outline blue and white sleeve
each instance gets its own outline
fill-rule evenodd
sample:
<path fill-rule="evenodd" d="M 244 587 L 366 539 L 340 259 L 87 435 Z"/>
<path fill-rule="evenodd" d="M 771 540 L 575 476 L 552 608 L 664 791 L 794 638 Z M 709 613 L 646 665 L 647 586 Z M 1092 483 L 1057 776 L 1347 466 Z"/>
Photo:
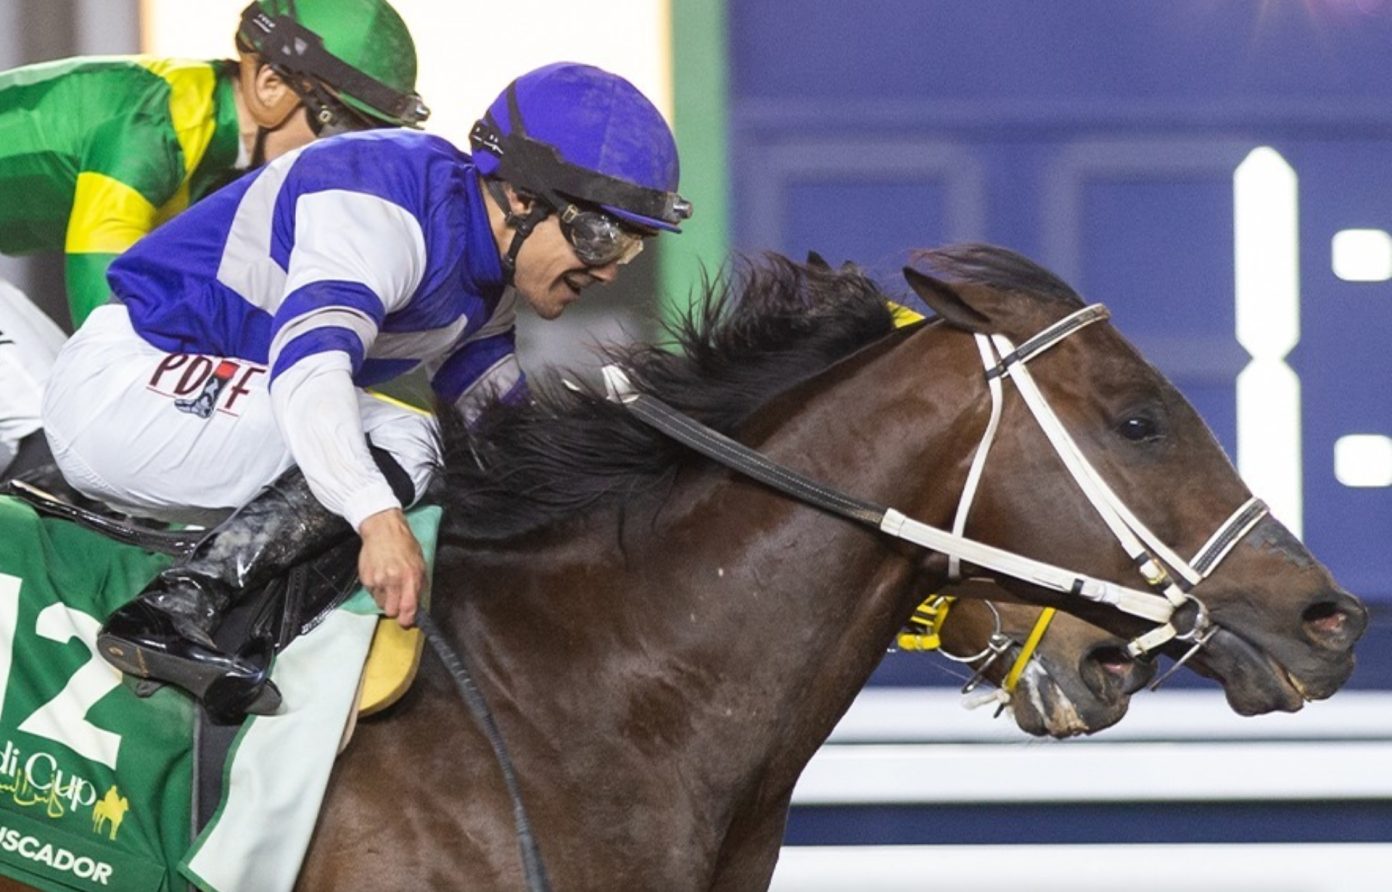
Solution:
<path fill-rule="evenodd" d="M 295 208 L 295 241 L 289 257 L 284 300 L 275 313 L 270 351 L 272 407 L 281 433 L 316 497 L 330 510 L 343 516 L 357 529 L 366 517 L 400 505 L 370 455 L 363 432 L 353 380 L 387 313 L 408 301 L 420 283 L 426 263 L 424 242 L 418 222 L 403 208 L 372 195 L 336 190 L 300 195 Z"/>
<path fill-rule="evenodd" d="M 406 208 L 374 195 L 343 190 L 327 190 L 300 195 L 294 206 L 294 243 L 288 258 L 284 298 L 274 312 L 269 357 L 272 381 L 302 358 L 317 353 L 338 351 L 346 354 L 356 372 L 387 314 L 405 305 L 420 285 L 426 266 L 426 248 L 420 223 Z"/>
<path fill-rule="evenodd" d="M 526 399 L 528 394 L 526 379 L 516 356 L 515 295 L 510 291 L 499 304 L 492 317 L 478 331 L 462 342 L 440 362 L 430 366 L 432 388 L 443 401 L 456 407 L 462 414 L 467 424 L 472 424 L 486 407 L 493 402 L 515 403 Z"/>

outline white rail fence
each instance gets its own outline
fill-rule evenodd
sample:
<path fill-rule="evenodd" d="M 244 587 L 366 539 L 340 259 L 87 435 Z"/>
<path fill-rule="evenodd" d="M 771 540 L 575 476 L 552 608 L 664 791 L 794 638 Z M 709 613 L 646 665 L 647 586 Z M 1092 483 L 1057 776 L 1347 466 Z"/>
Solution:
<path fill-rule="evenodd" d="M 876 689 L 864 692 L 808 768 L 794 793 L 794 808 L 824 806 L 1010 804 L 1059 806 L 1128 803 L 1270 803 L 1275 810 L 1291 803 L 1392 801 L 1392 693 L 1350 691 L 1296 714 L 1243 718 L 1231 713 L 1218 692 L 1178 690 L 1138 696 L 1122 724 L 1091 738 L 1061 742 L 1027 739 L 1006 716 L 997 721 L 960 709 L 955 693 L 936 689 Z M 816 892 L 870 888 L 880 892 L 966 887 L 976 892 L 1036 890 L 1157 892 L 1177 888 L 1231 892 L 1358 892 L 1392 889 L 1392 822 L 1383 843 L 1314 843 L 895 846 L 785 846 L 772 887 L 777 892 Z"/>

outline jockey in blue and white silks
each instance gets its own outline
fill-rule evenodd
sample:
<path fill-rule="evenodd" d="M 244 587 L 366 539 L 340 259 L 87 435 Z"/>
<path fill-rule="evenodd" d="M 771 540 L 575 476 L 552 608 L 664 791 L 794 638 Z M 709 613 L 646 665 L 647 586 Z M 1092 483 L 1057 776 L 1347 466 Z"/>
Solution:
<path fill-rule="evenodd" d="M 113 302 L 95 311 L 59 354 L 45 396 L 43 421 L 55 460 L 73 487 L 124 511 L 176 521 L 219 523 L 188 560 L 165 571 L 139 598 L 110 616 L 97 643 L 104 657 L 125 672 L 180 684 L 222 715 L 273 711 L 280 702 L 261 661 L 220 651 L 209 634 L 237 592 L 258 586 L 301 558 L 330 548 L 355 531 L 362 537 L 358 573 L 387 613 L 410 624 L 426 577 L 402 510 L 424 490 L 437 459 L 432 418 L 362 390 L 424 364 L 436 395 L 471 419 L 489 401 L 523 399 L 526 386 L 514 352 L 515 303 L 520 297 L 542 318 L 555 318 L 590 285 L 608 283 L 658 230 L 676 231 L 691 208 L 676 192 L 679 171 L 674 138 L 654 106 L 626 80 L 589 66 L 560 62 L 524 75 L 508 87 L 474 128 L 472 157 L 437 137 L 400 129 L 343 135 L 300 149 L 214 194 L 141 241 L 109 268 Z"/>
<path fill-rule="evenodd" d="M 421 492 L 434 459 L 427 419 L 396 406 L 378 408 L 356 389 L 389 380 L 426 362 L 437 395 L 473 415 L 483 397 L 518 394 L 523 382 L 513 351 L 514 296 L 508 293 L 472 159 L 439 138 L 401 129 L 349 135 L 293 152 L 199 204 L 113 262 L 109 278 L 117 303 L 103 308 L 81 336 L 85 340 L 139 337 L 143 364 L 130 369 L 149 384 L 122 409 L 147 415 L 150 429 L 132 433 L 140 440 L 160 438 L 140 451 L 166 452 L 173 465 L 213 464 L 195 480 L 176 482 L 174 466 L 142 484 L 126 478 L 143 470 L 128 462 L 99 475 L 75 468 L 76 486 L 129 511 L 198 521 L 201 507 L 237 507 L 292 463 L 301 467 L 320 502 L 355 526 L 375 512 L 400 505 L 361 438 L 343 438 L 334 432 L 359 427 L 359 409 L 418 430 L 393 451 Z M 48 431 L 62 467 L 84 434 L 109 437 L 84 404 L 100 392 L 123 387 L 107 367 L 100 381 L 84 381 L 76 392 L 51 394 Z M 245 454 L 237 440 L 210 433 L 221 419 L 248 419 L 259 428 L 257 455 Z M 189 354 L 209 357 L 196 368 L 169 358 Z M 170 440 L 184 439 L 185 448 L 171 453 Z M 244 380 L 253 392 L 238 393 Z"/>

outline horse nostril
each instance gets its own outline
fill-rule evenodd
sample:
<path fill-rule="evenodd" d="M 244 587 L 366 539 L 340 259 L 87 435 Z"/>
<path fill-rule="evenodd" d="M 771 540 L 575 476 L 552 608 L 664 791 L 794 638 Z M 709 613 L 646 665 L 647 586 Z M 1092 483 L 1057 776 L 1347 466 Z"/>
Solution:
<path fill-rule="evenodd" d="M 1347 625 L 1347 617 L 1332 604 L 1320 604 L 1307 609 L 1303 618 L 1306 625 L 1316 632 L 1322 635 L 1331 635 L 1340 633 Z"/>
<path fill-rule="evenodd" d="M 1109 674 L 1118 678 L 1123 678 L 1131 669 L 1134 661 L 1121 647 L 1107 646 L 1094 648 L 1090 656 Z"/>
<path fill-rule="evenodd" d="M 1125 696 L 1134 692 L 1144 685 L 1148 679 L 1148 670 L 1126 653 L 1123 645 L 1099 645 L 1088 650 L 1082 662 L 1080 674 L 1086 685 L 1098 699 L 1111 703 L 1123 702 Z"/>
<path fill-rule="evenodd" d="M 1362 634 L 1366 621 L 1366 612 L 1357 601 L 1350 598 L 1317 602 L 1306 608 L 1302 614 L 1302 621 L 1305 632 L 1312 642 L 1329 648 L 1346 649 Z M 1340 603 L 1343 599 L 1349 603 Z"/>

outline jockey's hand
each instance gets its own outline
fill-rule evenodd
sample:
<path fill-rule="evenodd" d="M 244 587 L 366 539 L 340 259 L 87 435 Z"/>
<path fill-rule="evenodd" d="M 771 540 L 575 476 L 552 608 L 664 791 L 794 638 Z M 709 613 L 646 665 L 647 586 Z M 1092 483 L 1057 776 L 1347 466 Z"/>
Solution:
<path fill-rule="evenodd" d="M 371 515 L 361 522 L 359 532 L 363 541 L 359 559 L 359 573 L 362 584 L 367 588 L 387 616 L 395 617 L 403 628 L 413 625 L 418 605 L 427 585 L 426 567 L 420 547 L 409 527 L 401 509 L 394 508 Z"/>

